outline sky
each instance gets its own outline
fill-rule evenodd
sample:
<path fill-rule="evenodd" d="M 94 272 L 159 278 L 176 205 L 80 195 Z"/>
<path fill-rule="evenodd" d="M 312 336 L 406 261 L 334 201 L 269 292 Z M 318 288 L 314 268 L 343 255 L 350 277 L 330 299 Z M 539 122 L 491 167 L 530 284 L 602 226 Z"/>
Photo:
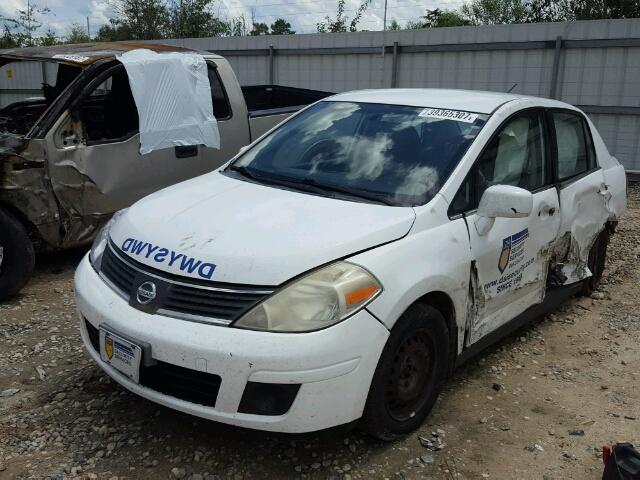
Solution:
<path fill-rule="evenodd" d="M 256 22 L 272 23 L 276 18 L 282 17 L 289 21 L 296 33 L 311 33 L 316 31 L 315 25 L 327 15 L 335 17 L 338 0 L 214 0 L 213 10 L 219 17 L 228 19 L 244 14 L 247 19 L 254 18 Z M 86 27 L 87 16 L 92 36 L 101 25 L 105 25 L 113 14 L 108 1 L 100 0 L 33 0 L 38 6 L 51 8 L 52 14 L 45 17 L 44 31 L 49 26 L 55 31 L 57 36 L 63 37 L 67 32 L 70 23 L 79 23 Z M 394 18 L 403 26 L 408 20 L 414 20 L 424 13 L 426 8 L 456 9 L 462 4 L 462 0 L 387 0 L 387 15 L 388 23 Z M 373 0 L 359 25 L 359 30 L 382 30 L 385 0 Z M 15 16 L 16 9 L 26 7 L 26 0 L 0 0 L 0 16 Z M 346 15 L 349 19 L 353 16 L 361 0 L 347 0 Z"/>

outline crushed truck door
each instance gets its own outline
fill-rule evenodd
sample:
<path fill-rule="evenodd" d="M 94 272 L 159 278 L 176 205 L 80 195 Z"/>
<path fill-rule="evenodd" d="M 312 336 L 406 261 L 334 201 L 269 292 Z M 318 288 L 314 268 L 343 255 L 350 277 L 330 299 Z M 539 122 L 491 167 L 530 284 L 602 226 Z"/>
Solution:
<path fill-rule="evenodd" d="M 142 155 L 140 151 L 140 142 L 138 114 L 124 66 L 113 61 L 110 66 L 91 80 L 45 136 L 49 152 L 49 170 L 54 191 L 68 224 L 67 236 L 73 238 L 75 243 L 91 237 L 96 227 L 115 211 L 127 207 L 140 198 L 165 187 L 208 172 L 221 165 L 236 152 L 241 145 L 231 141 L 221 149 L 205 148 L 201 145 L 187 145 L 161 149 Z M 222 117 L 219 123 L 221 135 L 225 135 L 232 127 L 233 116 L 223 88 L 215 71 L 208 78 L 219 83 L 212 87 L 213 103 Z"/>
<path fill-rule="evenodd" d="M 556 240 L 560 221 L 558 195 L 552 180 L 548 148 L 544 133 L 542 112 L 536 109 L 517 114 L 506 121 L 490 141 L 471 171 L 454 201 L 454 205 L 468 212 L 466 217 L 469 234 L 472 262 L 471 271 L 470 305 L 467 332 L 467 344 L 473 343 L 502 325 L 533 305 L 542 301 L 545 291 L 549 252 Z M 533 200 L 531 214 L 522 218 L 497 218 L 488 231 L 481 228 L 482 221 L 475 210 L 484 191 L 491 185 L 507 185 L 519 187 L 532 193 Z"/>

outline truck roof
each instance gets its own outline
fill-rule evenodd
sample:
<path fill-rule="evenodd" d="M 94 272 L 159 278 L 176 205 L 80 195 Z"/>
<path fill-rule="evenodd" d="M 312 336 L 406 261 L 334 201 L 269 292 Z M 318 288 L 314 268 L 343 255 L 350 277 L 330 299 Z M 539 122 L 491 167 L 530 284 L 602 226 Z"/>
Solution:
<path fill-rule="evenodd" d="M 344 101 L 368 103 L 377 103 L 395 105 L 404 105 L 420 107 L 427 107 L 457 110 L 486 114 L 490 114 L 502 105 L 510 101 L 518 99 L 534 99 L 546 105 L 553 103 L 559 106 L 567 106 L 562 102 L 530 96 L 526 96 L 508 93 L 481 91 L 450 89 L 422 88 L 407 88 L 405 89 L 379 89 L 363 90 L 341 93 L 328 98 L 326 100 Z"/>
<path fill-rule="evenodd" d="M 18 60 L 45 61 L 51 61 L 79 66 L 86 66 L 103 59 L 111 58 L 128 51 L 143 48 L 158 52 L 194 52 L 195 50 L 177 46 L 155 43 L 129 41 L 127 42 L 105 42 L 61 45 L 42 47 L 35 47 L 8 49 L 0 49 L 0 55 L 5 61 L 0 60 L 0 64 L 12 59 Z M 207 52 L 200 52 L 209 55 L 213 55 Z"/>

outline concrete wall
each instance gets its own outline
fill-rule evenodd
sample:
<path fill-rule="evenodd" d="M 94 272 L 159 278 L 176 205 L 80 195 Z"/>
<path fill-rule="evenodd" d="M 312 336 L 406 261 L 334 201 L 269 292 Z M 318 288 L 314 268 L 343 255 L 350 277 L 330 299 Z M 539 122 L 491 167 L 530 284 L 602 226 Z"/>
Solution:
<path fill-rule="evenodd" d="M 338 92 L 362 88 L 405 87 L 438 87 L 501 91 L 557 98 L 582 107 L 594 121 L 612 153 L 630 170 L 640 171 L 640 19 L 450 28 L 391 32 L 364 32 L 352 33 L 166 40 L 162 42 L 221 53 L 230 61 L 241 83 L 245 85 L 270 83 Z M 0 105 L 8 103 L 9 96 L 3 89 L 18 82 L 8 82 L 0 69 Z M 37 85 L 41 82 L 42 74 L 37 68 L 19 75 Z"/>

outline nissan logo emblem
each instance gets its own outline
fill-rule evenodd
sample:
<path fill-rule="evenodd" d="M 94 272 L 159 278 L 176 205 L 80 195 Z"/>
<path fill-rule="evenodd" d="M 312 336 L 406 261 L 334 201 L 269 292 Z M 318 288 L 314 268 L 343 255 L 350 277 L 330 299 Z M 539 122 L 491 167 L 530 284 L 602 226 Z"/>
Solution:
<path fill-rule="evenodd" d="M 152 282 L 147 281 L 143 283 L 138 287 L 137 292 L 136 298 L 138 303 L 142 305 L 146 305 L 152 301 L 156 298 L 156 285 Z"/>

